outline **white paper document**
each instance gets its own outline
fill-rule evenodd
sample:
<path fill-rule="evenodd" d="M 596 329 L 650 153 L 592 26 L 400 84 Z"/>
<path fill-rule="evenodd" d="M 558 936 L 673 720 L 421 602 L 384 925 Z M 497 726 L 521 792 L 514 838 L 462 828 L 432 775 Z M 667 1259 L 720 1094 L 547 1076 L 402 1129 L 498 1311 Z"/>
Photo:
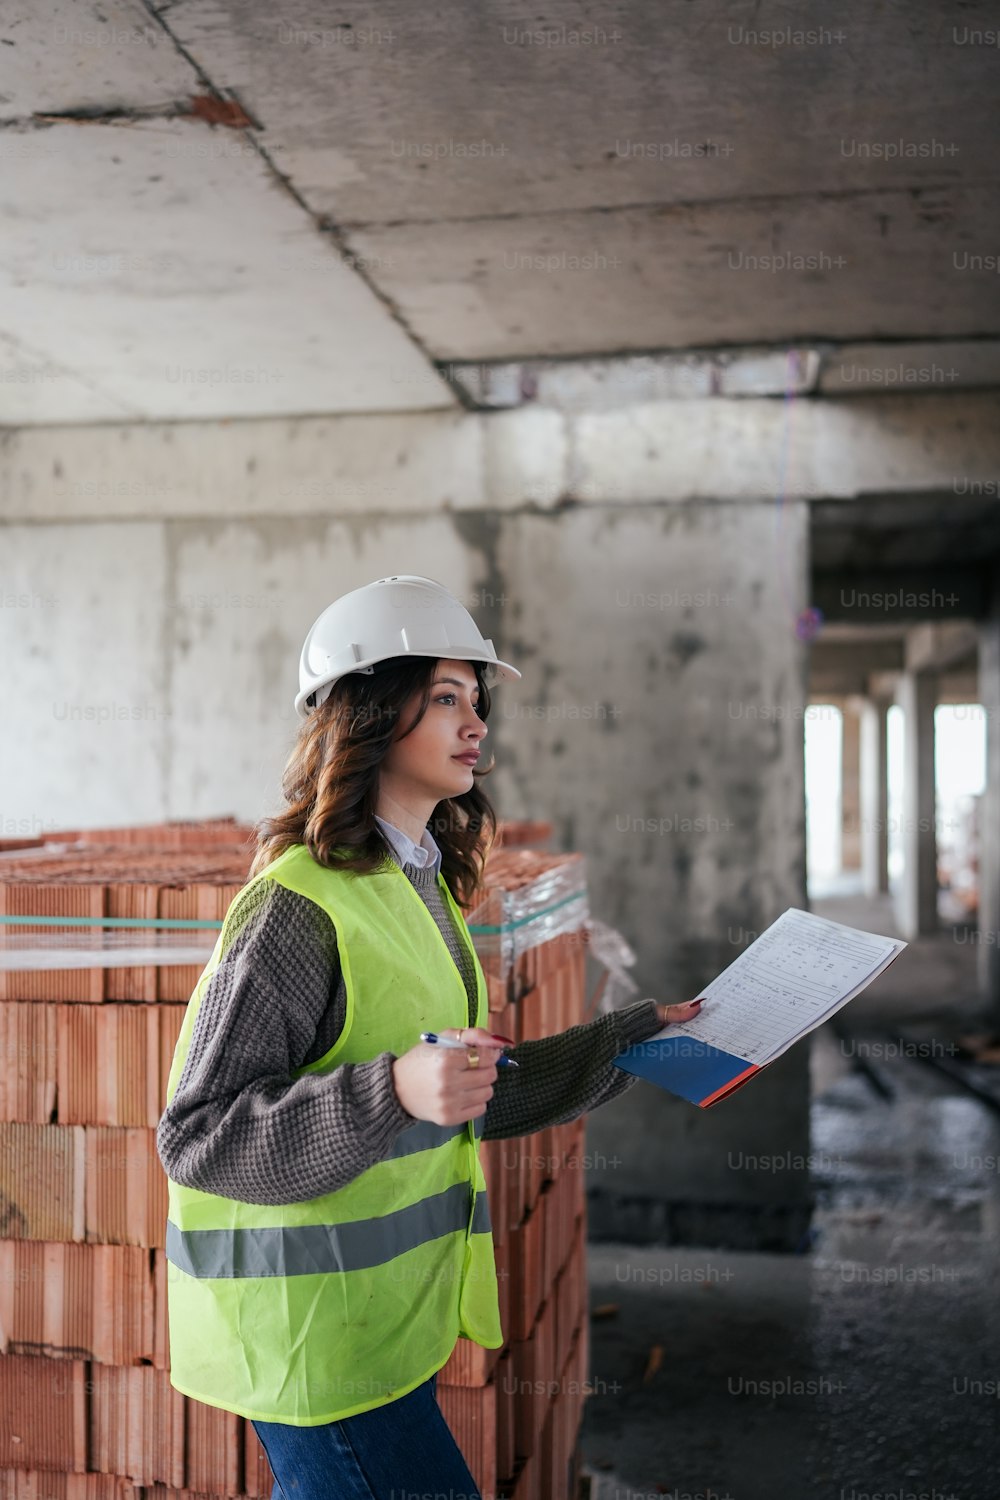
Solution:
<path fill-rule="evenodd" d="M 907 945 L 904 941 L 857 930 L 801 910 L 790 907 L 700 993 L 706 1000 L 702 1015 L 689 1023 L 672 1024 L 652 1038 L 686 1035 L 762 1068 L 862 991 Z"/>

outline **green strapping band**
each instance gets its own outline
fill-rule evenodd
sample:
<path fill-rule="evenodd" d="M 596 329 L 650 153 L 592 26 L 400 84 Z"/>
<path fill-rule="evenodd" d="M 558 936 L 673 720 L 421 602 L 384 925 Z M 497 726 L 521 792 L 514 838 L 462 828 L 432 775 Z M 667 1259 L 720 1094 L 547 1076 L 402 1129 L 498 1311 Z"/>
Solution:
<path fill-rule="evenodd" d="M 223 922 L 214 920 L 188 919 L 77 917 L 65 915 L 42 916 L 30 915 L 0 915 L 0 924 L 43 926 L 88 926 L 104 928 L 152 928 L 172 930 L 193 929 L 221 929 Z"/>
<path fill-rule="evenodd" d="M 469 933 L 496 934 L 513 930 L 530 922 L 535 921 L 570 902 L 585 899 L 585 892 L 574 892 L 549 906 L 508 923 L 497 925 L 469 924 Z"/>
<path fill-rule="evenodd" d="M 86 917 L 57 915 L 49 916 L 0 914 L 0 924 L 35 926 L 79 926 L 105 929 L 132 928 L 171 930 L 189 930 L 194 929 L 221 930 L 223 923 L 217 920 L 187 919 Z M 469 931 L 473 934 L 493 935 L 510 931 L 549 914 L 570 902 L 585 899 L 585 893 L 577 892 L 569 895 L 547 907 L 511 922 L 497 925 L 487 924 L 469 924 Z"/>

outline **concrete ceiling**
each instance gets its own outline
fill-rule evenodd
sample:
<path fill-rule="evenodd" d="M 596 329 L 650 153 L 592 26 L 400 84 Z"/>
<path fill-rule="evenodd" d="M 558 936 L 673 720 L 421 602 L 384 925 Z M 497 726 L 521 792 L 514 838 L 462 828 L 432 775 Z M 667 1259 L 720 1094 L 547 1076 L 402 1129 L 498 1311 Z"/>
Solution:
<path fill-rule="evenodd" d="M 134 0 L 10 0 L 0 56 L 0 153 L 5 230 L 0 257 L 0 372 L 5 424 L 433 409 L 469 398 L 454 364 L 800 343 L 965 341 L 1000 332 L 995 131 L 996 53 L 976 33 L 995 33 L 995 9 L 977 0 L 895 6 L 858 0 L 815 10 L 780 3 L 659 0 L 552 5 L 539 14 L 449 0 L 430 8 L 387 2 L 342 12 L 313 0 L 280 9 L 256 0 L 179 0 L 158 6 Z"/>
<path fill-rule="evenodd" d="M 809 692 L 812 699 L 858 695 L 884 699 L 893 697 L 900 673 L 905 669 L 928 670 L 936 673 L 938 702 L 975 702 L 978 696 L 979 637 L 975 626 L 966 621 L 878 624 L 860 624 L 833 621 L 825 624 L 822 638 L 812 644 L 809 659 Z"/>
<path fill-rule="evenodd" d="M 941 492 L 865 496 L 858 504 L 845 504 L 823 500 L 810 505 L 810 545 L 812 602 L 824 615 L 824 640 L 837 623 L 843 631 L 852 620 L 865 638 L 875 640 L 881 623 L 891 618 L 903 636 L 909 624 L 921 621 L 977 621 L 989 614 L 1000 561 L 1000 518 L 994 481 L 979 493 Z"/>
<path fill-rule="evenodd" d="M 833 574 L 854 570 L 927 570 L 995 564 L 1000 555 L 1000 509 L 997 504 L 997 487 L 994 483 L 985 494 L 935 493 L 865 497 L 863 503 L 846 505 L 828 500 L 811 503 L 811 564 L 816 571 Z"/>

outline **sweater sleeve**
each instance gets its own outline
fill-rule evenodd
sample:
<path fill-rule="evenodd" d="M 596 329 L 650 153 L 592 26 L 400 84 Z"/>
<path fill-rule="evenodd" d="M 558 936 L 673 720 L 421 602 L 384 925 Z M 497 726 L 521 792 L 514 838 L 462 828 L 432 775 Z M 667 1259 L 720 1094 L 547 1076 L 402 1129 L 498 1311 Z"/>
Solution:
<path fill-rule="evenodd" d="M 520 1043 L 506 1054 L 520 1064 L 517 1069 L 500 1068 L 484 1120 L 483 1139 L 497 1139 L 532 1133 L 554 1124 L 567 1122 L 618 1097 L 639 1081 L 637 1077 L 613 1066 L 613 1058 L 632 1044 L 646 1039 L 662 1029 L 655 1002 L 648 998 L 543 1039 Z"/>
<path fill-rule="evenodd" d="M 416 1122 L 397 1100 L 391 1070 L 395 1055 L 386 1052 L 365 1063 L 341 1065 L 324 1074 L 290 1075 L 316 1052 L 317 1031 L 329 1031 L 329 1010 L 340 979 L 335 929 L 324 911 L 309 899 L 268 880 L 255 889 L 246 912 L 233 912 L 239 925 L 236 938 L 204 991 L 182 1075 L 157 1127 L 157 1150 L 168 1177 L 185 1186 L 250 1203 L 276 1205 L 302 1201 L 337 1190 L 389 1154 L 398 1135 Z M 343 1016 L 333 1035 L 321 1037 L 320 1056 L 343 1026 Z"/>

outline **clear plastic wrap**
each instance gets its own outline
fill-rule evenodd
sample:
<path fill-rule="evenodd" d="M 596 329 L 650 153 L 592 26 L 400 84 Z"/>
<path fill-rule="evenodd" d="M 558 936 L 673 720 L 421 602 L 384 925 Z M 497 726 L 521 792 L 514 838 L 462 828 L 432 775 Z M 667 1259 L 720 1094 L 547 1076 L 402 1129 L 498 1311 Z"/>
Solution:
<path fill-rule="evenodd" d="M 625 970 L 635 963 L 635 954 L 621 933 L 599 919 L 592 917 L 586 923 L 590 956 L 605 970 L 590 1004 L 590 1010 L 605 1013 L 618 1009 L 638 992 L 638 985 Z"/>
<path fill-rule="evenodd" d="M 478 954 L 487 974 L 505 982 L 521 954 L 556 937 L 575 932 L 584 933 L 588 954 L 601 971 L 587 1008 L 588 1015 L 618 1009 L 637 993 L 638 986 L 626 971 L 635 961 L 635 955 L 622 934 L 590 913 L 583 855 L 538 857 L 532 879 L 523 879 L 531 865 L 514 872 L 513 889 L 495 888 L 469 915 L 469 926 Z"/>
<path fill-rule="evenodd" d="M 480 959 L 485 968 L 503 981 L 523 953 L 557 936 L 578 931 L 587 925 L 589 913 L 584 862 L 582 857 L 552 861 L 532 879 L 510 889 L 494 886 L 470 914 L 468 924 Z"/>

